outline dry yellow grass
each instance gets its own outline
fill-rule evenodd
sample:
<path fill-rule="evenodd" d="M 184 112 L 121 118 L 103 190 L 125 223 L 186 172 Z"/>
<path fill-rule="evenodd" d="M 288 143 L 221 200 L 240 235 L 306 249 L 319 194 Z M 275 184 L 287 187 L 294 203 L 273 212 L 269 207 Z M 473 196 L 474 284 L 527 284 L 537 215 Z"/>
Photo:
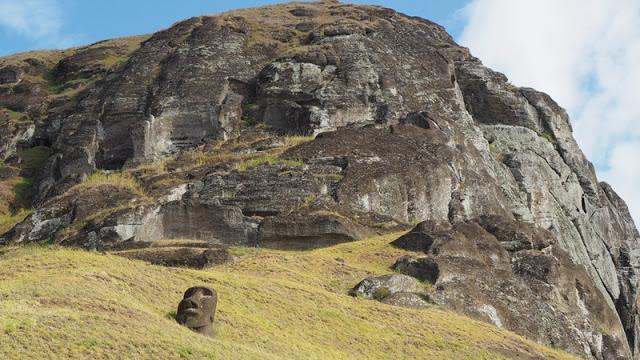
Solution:
<path fill-rule="evenodd" d="M 247 139 L 240 141 L 236 139 L 226 142 L 219 143 L 214 146 L 201 146 L 192 151 L 188 155 L 191 164 L 186 168 L 202 167 L 211 166 L 224 163 L 229 164 L 236 164 L 239 171 L 245 171 L 250 168 L 263 164 L 287 163 L 291 160 L 282 160 L 278 158 L 282 153 L 288 149 L 313 140 L 314 136 L 286 136 L 281 138 L 282 142 L 281 146 L 266 151 L 258 152 L 242 151 L 249 149 L 256 143 L 269 139 L 267 136 Z M 294 161 L 290 164 L 300 164 L 300 161 Z"/>
<path fill-rule="evenodd" d="M 31 51 L 9 55 L 9 56 L 0 57 L 0 66 L 10 65 L 22 62 L 27 59 L 34 58 L 42 61 L 48 64 L 52 64 L 57 62 L 65 56 L 69 56 L 73 53 L 73 49 L 58 51 L 60 50 L 41 50 Z"/>
<path fill-rule="evenodd" d="M 25 218 L 30 214 L 30 208 L 33 192 L 33 184 L 31 180 L 21 177 L 15 177 L 7 180 L 0 181 L 0 235 L 8 231 L 14 226 Z"/>
<path fill-rule="evenodd" d="M 274 155 L 262 155 L 264 156 L 259 156 L 243 161 L 237 165 L 237 171 L 243 172 L 257 167 L 261 165 L 275 165 L 296 166 L 301 166 L 305 163 L 301 160 L 280 159 L 280 158 Z"/>
<path fill-rule="evenodd" d="M 0 234 L 4 234 L 13 228 L 17 224 L 24 220 L 27 216 L 31 214 L 31 210 L 27 209 L 19 209 L 18 211 L 4 215 L 0 215 Z"/>
<path fill-rule="evenodd" d="M 242 27 L 246 26 L 250 28 L 247 44 L 248 47 L 261 46 L 274 47 L 289 56 L 302 48 L 301 46 L 308 36 L 308 32 L 299 30 L 296 25 L 301 21 L 289 11 L 296 9 L 309 7 L 309 3 L 299 2 L 291 2 L 277 6 L 266 6 L 237 10 L 220 14 L 216 17 L 227 26 L 236 27 Z M 335 25 L 336 23 L 349 24 L 355 27 L 373 27 L 374 23 L 357 16 L 356 12 L 362 12 L 356 8 L 349 9 L 352 18 L 346 19 L 332 8 L 339 4 L 329 1 L 313 4 L 313 8 L 319 11 L 313 15 L 312 20 L 319 27 L 327 25 Z"/>
<path fill-rule="evenodd" d="M 126 63 L 133 52 L 139 48 L 141 43 L 149 38 L 148 34 L 139 36 L 120 38 L 104 41 L 88 46 L 88 48 L 95 47 L 114 47 L 119 49 L 119 54 L 115 54 L 107 57 L 101 60 L 100 63 L 108 68 L 120 67 Z"/>
<path fill-rule="evenodd" d="M 75 186 L 73 190 L 80 190 L 84 188 L 98 187 L 108 185 L 128 189 L 133 193 L 143 197 L 146 197 L 145 191 L 137 179 L 129 173 L 121 172 L 103 173 L 105 172 L 96 172 L 91 174 L 81 183 Z"/>
<path fill-rule="evenodd" d="M 526 358 L 570 359 L 568 355 L 542 347 L 506 331 L 434 307 L 424 310 L 411 310 L 347 296 L 345 291 L 363 276 L 388 272 L 388 266 L 400 252 L 387 244 L 396 234 L 314 251 L 296 252 L 238 248 L 232 250 L 238 260 L 233 264 L 201 271 L 160 267 L 112 256 L 77 250 L 31 247 L 0 250 L 0 359 L 41 358 L 104 359 L 115 358 L 160 359 L 500 359 L 511 353 Z M 176 324 L 172 316 L 183 291 L 191 285 L 213 286 L 220 293 L 214 339 L 199 336 Z"/>
<path fill-rule="evenodd" d="M 46 63 L 56 63 L 63 58 L 72 55 L 78 51 L 90 48 L 105 47 L 117 47 L 123 49 L 128 53 L 130 53 L 137 49 L 142 42 L 148 39 L 151 35 L 141 35 L 135 36 L 118 38 L 101 41 L 90 45 L 59 50 L 55 49 L 30 51 L 26 52 L 13 54 L 8 56 L 0 57 L 0 65 L 5 65 L 22 62 L 27 59 L 34 58 L 45 62 Z"/>

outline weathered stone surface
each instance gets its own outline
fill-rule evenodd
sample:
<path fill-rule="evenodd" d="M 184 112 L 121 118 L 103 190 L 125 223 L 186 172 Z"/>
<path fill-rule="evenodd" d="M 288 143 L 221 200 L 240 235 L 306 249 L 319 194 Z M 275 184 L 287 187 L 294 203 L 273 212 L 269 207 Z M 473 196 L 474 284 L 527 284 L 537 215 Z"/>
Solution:
<path fill-rule="evenodd" d="M 161 240 L 182 239 L 205 240 L 214 244 L 241 246 L 257 246 L 257 231 L 258 223 L 250 218 L 243 215 L 240 209 L 236 207 L 215 205 L 190 205 L 180 201 L 172 201 L 159 206 L 140 206 L 133 209 L 123 209 L 99 221 L 88 224 L 75 238 L 67 241 L 82 241 L 83 234 L 87 234 L 94 248 L 107 249 L 124 241 L 141 242 L 151 242 Z"/>
<path fill-rule="evenodd" d="M 130 190 L 120 188 L 110 185 L 104 185 L 83 191 L 77 188 L 73 189 L 64 195 L 51 199 L 43 204 L 22 222 L 0 238 L 0 244 L 8 243 L 53 242 L 71 246 L 81 246 L 94 249 L 105 246 L 96 236 L 94 231 L 96 222 L 102 221 L 100 215 L 108 214 L 112 212 L 133 212 L 142 201 L 135 196 Z M 82 226 L 81 232 L 68 231 Z M 108 240 L 103 242 L 108 244 Z"/>
<path fill-rule="evenodd" d="M 4 236 L 2 242 L 53 241 L 90 248 L 107 248 L 121 242 L 187 238 L 232 245 L 287 247 L 314 247 L 355 240 L 376 232 L 398 230 L 408 223 L 429 220 L 394 243 L 409 250 L 424 252 L 438 264 L 434 301 L 503 326 L 524 335 L 588 358 L 627 356 L 640 354 L 640 319 L 637 306 L 640 263 L 640 236 L 624 203 L 609 186 L 598 182 L 593 168 L 574 141 L 567 113 L 546 94 L 509 84 L 505 76 L 489 70 L 436 24 L 379 7 L 355 6 L 326 1 L 312 4 L 290 4 L 186 20 L 141 42 L 103 43 L 67 52 L 47 52 L 45 57 L 22 55 L 0 59 L 3 75 L 0 87 L 0 110 L 2 158 L 11 159 L 20 147 L 51 146 L 52 154 L 38 178 L 34 213 Z M 151 197 L 116 191 L 110 194 L 69 190 L 95 170 L 131 170 Z M 151 176 L 136 167 L 163 156 L 168 164 L 163 175 Z M 281 135 L 316 134 L 316 138 L 298 146 L 286 146 Z M 119 66 L 106 67 L 110 54 L 129 54 Z M 184 154 L 200 150 L 209 158 L 201 162 Z M 53 84 L 44 77 L 54 68 L 59 71 Z M 488 276 L 471 283 L 468 271 Z M 525 320 L 523 308 L 542 317 Z M 593 319 L 583 323 L 581 303 Z M 174 186 L 157 186 L 166 180 Z"/>
<path fill-rule="evenodd" d="M 48 241 L 53 239 L 54 234 L 65 227 L 70 225 L 73 220 L 73 209 L 70 207 L 56 205 L 38 210 L 28 218 L 28 220 L 19 224 L 13 229 L 9 235 L 0 240 L 0 243 L 5 243 L 10 240 L 16 243 L 23 243 L 43 241 Z"/>
<path fill-rule="evenodd" d="M 306 249 L 334 245 L 338 243 L 353 241 L 364 238 L 370 233 L 366 228 L 339 214 L 319 211 L 319 212 L 303 214 L 296 216 L 289 215 L 285 216 L 267 217 L 260 225 L 259 232 L 258 245 L 262 247 L 270 247 L 294 249 Z"/>
<path fill-rule="evenodd" d="M 540 250 L 552 245 L 555 237 L 552 233 L 529 223 L 515 222 L 503 217 L 491 215 L 479 217 L 478 222 L 485 230 L 493 235 L 507 251 L 532 250 L 530 249 Z"/>
<path fill-rule="evenodd" d="M 382 304 L 383 303 L 390 305 L 412 308 L 424 308 L 429 306 L 429 303 L 422 298 L 419 294 L 414 293 L 410 293 L 398 292 L 390 295 L 382 300 Z"/>
<path fill-rule="evenodd" d="M 416 278 L 422 281 L 425 281 L 434 284 L 437 280 L 440 274 L 437 262 L 427 257 L 421 257 L 403 256 L 396 261 L 392 267 L 396 271 Z"/>
<path fill-rule="evenodd" d="M 0 68 L 0 85 L 11 84 L 17 83 L 20 79 L 20 77 L 19 70 L 12 67 L 2 67 L 4 68 Z"/>
<path fill-rule="evenodd" d="M 370 299 L 382 300 L 393 294 L 400 293 L 413 293 L 419 290 L 419 284 L 417 280 L 409 276 L 398 274 L 389 274 L 375 277 L 369 277 L 363 280 L 354 287 L 350 292 L 351 296 L 361 296 Z"/>
<path fill-rule="evenodd" d="M 233 259 L 225 247 L 214 245 L 206 241 L 196 241 L 192 240 L 178 241 L 173 241 L 165 240 L 163 241 L 122 243 L 116 247 L 111 249 L 110 253 L 127 258 L 141 260 L 158 265 L 177 267 L 187 267 L 200 269 L 229 262 Z"/>
<path fill-rule="evenodd" d="M 422 224 L 416 227 L 411 236 L 395 242 L 396 246 L 413 250 L 425 242 L 431 242 L 423 257 L 405 256 L 398 259 L 393 269 L 432 282 L 433 286 L 426 291 L 429 299 L 437 304 L 451 308 L 477 318 L 515 331 L 543 343 L 552 344 L 576 353 L 584 353 L 597 358 L 627 358 L 631 356 L 625 348 L 626 339 L 623 327 L 614 308 L 602 299 L 602 293 L 593 283 L 583 267 L 574 264 L 552 234 L 531 225 L 493 216 L 477 220 L 437 225 L 430 223 Z M 518 244 L 533 244 L 543 239 L 549 244 L 542 249 L 529 246 L 513 246 L 514 242 Z"/>
<path fill-rule="evenodd" d="M 207 336 L 213 336 L 213 324 L 218 300 L 217 293 L 214 289 L 198 286 L 187 289 L 184 294 L 183 298 L 178 305 L 177 314 L 176 318 L 178 323 L 200 334 Z"/>
<path fill-rule="evenodd" d="M 431 221 L 423 221 L 416 226 L 409 232 L 392 242 L 392 245 L 406 250 L 420 252 L 428 252 L 436 239 L 432 236 L 437 236 L 437 232 L 439 228 L 438 224 Z"/>
<path fill-rule="evenodd" d="M 4 158 L 5 162 L 19 159 L 16 155 L 19 149 L 24 146 L 28 147 L 30 144 L 35 131 L 35 126 L 27 122 L 19 122 L 17 123 L 8 119 L 8 116 L 2 116 L 6 114 L 0 113 L 0 130 L 3 135 L 1 135 L 3 141 L 0 144 L 0 158 Z M 27 120 L 26 115 L 23 120 Z"/>

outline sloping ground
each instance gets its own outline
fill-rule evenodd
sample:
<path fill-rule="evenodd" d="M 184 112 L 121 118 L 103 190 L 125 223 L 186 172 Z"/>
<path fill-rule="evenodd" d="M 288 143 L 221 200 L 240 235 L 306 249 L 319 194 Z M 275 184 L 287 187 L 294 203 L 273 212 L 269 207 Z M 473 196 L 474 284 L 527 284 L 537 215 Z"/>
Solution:
<path fill-rule="evenodd" d="M 542 358 L 567 359 L 571 356 L 544 348 L 509 332 L 440 309 L 412 310 L 346 296 L 346 290 L 365 275 L 389 272 L 388 265 L 402 252 L 387 245 L 396 234 L 309 252 L 290 252 L 256 249 L 234 249 L 236 260 L 233 264 L 202 271 L 161 267 L 113 256 L 78 250 L 39 247 L 5 248 L 0 256 L 0 358 L 147 358 L 302 359 L 350 359 L 403 358 L 453 359 Z M 214 339 L 197 335 L 175 323 L 172 317 L 183 292 L 189 285 L 210 285 L 220 292 Z"/>
<path fill-rule="evenodd" d="M 62 52 L 37 52 L 0 59 L 0 187 L 0 244 L 43 243 L 107 250 L 122 243 L 182 239 L 196 239 L 229 245 L 308 249 L 363 239 L 384 232 L 393 232 L 424 220 L 444 228 L 425 232 L 426 255 L 440 258 L 443 272 L 465 276 L 440 276 L 433 288 L 442 295 L 429 298 L 447 308 L 498 319 L 494 322 L 531 339 L 593 359 L 629 359 L 640 354 L 640 236 L 624 202 L 608 185 L 599 182 L 591 165 L 575 142 L 567 113 L 546 94 L 511 85 L 506 77 L 487 68 L 465 48 L 458 46 L 440 25 L 383 8 L 325 1 L 285 4 L 188 19 L 148 37 L 116 39 Z M 339 291 L 358 279 L 329 277 L 335 284 L 309 278 L 307 268 L 292 273 L 315 286 Z M 258 261 L 253 272 L 274 268 Z M 486 223 L 482 218 L 491 215 L 500 221 Z M 345 269 L 333 263 L 320 269 Z M 526 238 L 544 233 L 542 241 Z"/>

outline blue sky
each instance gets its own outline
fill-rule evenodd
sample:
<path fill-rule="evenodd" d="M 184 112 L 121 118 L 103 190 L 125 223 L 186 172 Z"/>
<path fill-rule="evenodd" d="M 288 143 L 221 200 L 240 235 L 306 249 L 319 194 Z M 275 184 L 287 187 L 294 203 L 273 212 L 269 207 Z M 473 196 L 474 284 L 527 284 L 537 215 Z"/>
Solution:
<path fill-rule="evenodd" d="M 351 0 L 351 2 L 383 5 L 411 15 L 426 18 L 445 26 L 458 42 L 467 47 L 488 66 L 506 74 L 514 85 L 533 87 L 550 94 L 571 116 L 575 137 L 589 159 L 593 161 L 600 179 L 611 183 L 627 202 L 636 220 L 640 224 L 640 158 L 640 107 L 636 104 L 640 89 L 640 0 L 517 0 Z M 155 32 L 183 19 L 240 8 L 271 4 L 279 1 L 259 0 L 216 1 L 212 0 L 110 0 L 106 1 L 78 0 L 0 0 L 0 56 L 28 50 L 77 46 L 111 38 Z"/>

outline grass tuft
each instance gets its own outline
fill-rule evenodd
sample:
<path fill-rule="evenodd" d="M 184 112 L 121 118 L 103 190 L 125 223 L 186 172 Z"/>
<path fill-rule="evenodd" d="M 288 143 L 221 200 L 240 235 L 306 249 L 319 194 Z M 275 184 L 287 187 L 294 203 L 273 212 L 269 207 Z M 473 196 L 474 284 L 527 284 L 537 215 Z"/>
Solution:
<path fill-rule="evenodd" d="M 381 301 L 390 296 L 391 294 L 390 290 L 388 288 L 384 287 L 376 288 L 372 295 L 373 299 L 378 300 L 376 301 Z"/>
<path fill-rule="evenodd" d="M 314 194 L 310 194 L 304 198 L 300 207 L 301 208 L 303 209 L 308 208 L 317 200 L 317 196 Z"/>
<path fill-rule="evenodd" d="M 17 224 L 26 218 L 32 212 L 29 210 L 33 197 L 33 182 L 29 179 L 21 177 L 16 177 L 0 182 L 0 234 L 4 234 Z"/>
<path fill-rule="evenodd" d="M 539 135 L 540 136 L 552 144 L 555 145 L 558 143 L 557 139 L 553 133 L 547 131 L 543 131 L 538 133 Z"/>
<path fill-rule="evenodd" d="M 181 346 L 179 348 L 178 346 L 177 352 L 181 359 L 182 358 L 188 358 L 193 354 L 193 350 L 191 347 Z"/>
<path fill-rule="evenodd" d="M 23 112 L 15 111 L 14 111 L 10 109 L 4 109 L 4 111 L 7 115 L 9 119 L 12 123 L 31 123 L 27 114 Z"/>
<path fill-rule="evenodd" d="M 48 147 L 40 146 L 32 148 L 18 150 L 18 154 L 21 160 L 18 165 L 23 176 L 16 176 L 0 182 L 0 234 L 4 234 L 17 224 L 23 220 L 30 214 L 30 210 L 34 194 L 34 179 L 38 171 L 44 167 L 51 151 Z"/>
<path fill-rule="evenodd" d="M 296 159 L 281 159 L 273 155 L 266 155 L 258 157 L 253 158 L 240 162 L 237 166 L 237 171 L 244 172 L 262 165 L 283 165 L 291 167 L 300 166 L 304 166 L 304 161 Z"/>
<path fill-rule="evenodd" d="M 297 146 L 314 140 L 316 136 L 287 136 L 285 139 L 285 146 L 288 148 Z"/>
<path fill-rule="evenodd" d="M 108 185 L 128 189 L 133 193 L 145 197 L 147 196 L 143 188 L 136 178 L 127 173 L 117 172 L 110 173 L 96 172 L 89 175 L 81 184 L 77 185 L 79 187 L 98 187 Z"/>
<path fill-rule="evenodd" d="M 0 215 L 0 234 L 3 234 L 10 230 L 17 224 L 23 221 L 27 216 L 31 214 L 31 210 L 27 209 L 21 209 L 16 212 Z"/>
<path fill-rule="evenodd" d="M 102 65 L 109 69 L 117 69 L 121 68 L 126 64 L 130 57 L 126 56 L 118 56 L 114 55 L 106 58 L 101 61 Z"/>
<path fill-rule="evenodd" d="M 503 163 L 506 159 L 506 155 L 499 150 L 493 143 L 490 143 L 489 146 L 490 153 L 494 159 L 498 162 Z"/>
<path fill-rule="evenodd" d="M 46 164 L 48 159 L 52 152 L 50 148 L 45 146 L 37 146 L 35 147 L 18 150 L 18 155 L 22 161 L 20 165 L 22 169 L 27 170 L 35 170 L 42 169 Z"/>

